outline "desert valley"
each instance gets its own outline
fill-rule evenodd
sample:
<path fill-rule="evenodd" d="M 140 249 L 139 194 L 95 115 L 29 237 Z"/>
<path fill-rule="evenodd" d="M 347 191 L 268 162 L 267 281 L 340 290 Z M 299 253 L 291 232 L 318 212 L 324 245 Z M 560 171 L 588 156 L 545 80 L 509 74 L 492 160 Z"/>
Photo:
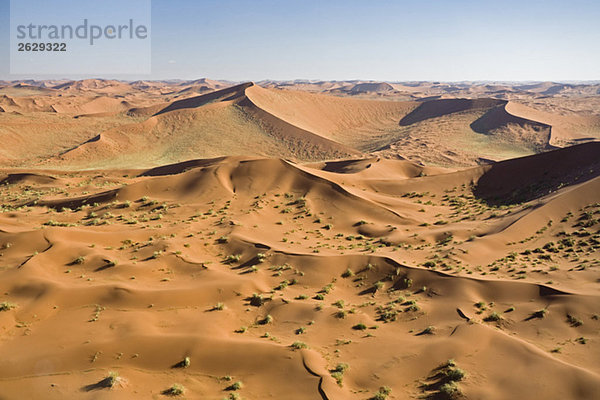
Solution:
<path fill-rule="evenodd" d="M 600 389 L 600 84 L 578 83 L 303 81 L 232 82 L 203 79 L 192 81 L 125 81 L 90 79 L 75 81 L 0 81 L 0 399 L 320 399 L 595 399 Z"/>

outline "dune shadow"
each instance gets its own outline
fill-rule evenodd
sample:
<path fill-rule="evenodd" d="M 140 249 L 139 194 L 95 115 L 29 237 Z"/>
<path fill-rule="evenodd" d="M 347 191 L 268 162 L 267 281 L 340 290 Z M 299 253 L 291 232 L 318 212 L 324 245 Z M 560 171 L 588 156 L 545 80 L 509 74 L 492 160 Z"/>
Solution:
<path fill-rule="evenodd" d="M 186 362 L 186 359 L 184 359 L 174 364 L 169 368 L 174 369 L 180 369 L 187 368 L 189 365 L 190 364 Z"/>
<path fill-rule="evenodd" d="M 80 391 L 83 391 L 88 392 L 97 390 L 108 389 L 112 388 L 114 384 L 114 379 L 111 377 L 107 377 L 95 383 L 83 386 Z"/>
<path fill-rule="evenodd" d="M 363 290 L 360 292 L 359 291 L 359 295 L 375 294 L 377 290 L 378 289 L 374 286 Z"/>
<path fill-rule="evenodd" d="M 598 156 L 600 149 L 600 142 L 591 142 L 529 156 L 498 162 L 492 165 L 479 179 L 472 193 L 478 198 L 493 206 L 512 205 L 518 205 L 547 195 L 567 186 L 588 181 L 600 175 Z"/>
<path fill-rule="evenodd" d="M 544 310 L 538 310 L 540 311 L 536 311 L 531 314 L 526 318 L 522 321 L 528 321 L 536 319 L 543 319 L 546 315 L 546 311 Z"/>
<path fill-rule="evenodd" d="M 94 272 L 100 272 L 105 270 L 111 268 L 115 267 L 116 264 L 112 262 L 107 262 L 106 264 L 95 269 Z"/>
<path fill-rule="evenodd" d="M 421 336 L 432 335 L 434 334 L 432 330 L 428 328 L 427 328 L 416 334 L 414 335 L 417 336 Z"/>
<path fill-rule="evenodd" d="M 233 267 L 230 268 L 233 270 L 238 270 L 252 267 L 261 263 L 258 257 L 253 257 L 253 258 L 237 266 Z"/>

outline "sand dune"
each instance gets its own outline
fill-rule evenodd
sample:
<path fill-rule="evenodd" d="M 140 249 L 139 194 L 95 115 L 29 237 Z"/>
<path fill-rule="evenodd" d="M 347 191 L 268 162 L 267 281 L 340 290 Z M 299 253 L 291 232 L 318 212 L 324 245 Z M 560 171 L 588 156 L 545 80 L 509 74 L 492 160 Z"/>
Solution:
<path fill-rule="evenodd" d="M 76 81 L 72 81 L 65 83 L 60 84 L 52 88 L 56 90 L 69 91 L 73 91 L 77 92 L 94 90 L 99 92 L 110 93 L 117 91 L 126 89 L 128 85 L 126 83 L 113 80 L 91 79 L 85 79 L 87 80 Z"/>
<path fill-rule="evenodd" d="M 236 84 L 202 78 L 189 81 L 130 82 L 93 79 L 78 81 L 31 81 L 9 82 L 0 89 L 0 106 L 1 110 L 0 135 L 12 146 L 0 149 L 3 166 L 27 165 L 86 168 L 107 167 L 148 167 L 200 158 L 239 155 L 288 158 L 294 161 L 319 161 L 358 156 L 409 160 L 417 164 L 453 168 L 470 166 L 539 153 L 554 148 L 592 141 L 600 139 L 600 116 L 595 109 L 594 84 L 566 85 L 555 95 L 542 94 L 526 85 L 428 82 L 318 81 L 262 82 L 258 85 L 250 83 Z M 60 132 L 64 140 L 52 140 L 53 132 Z M 558 86 L 538 83 L 539 88 Z M 23 154 L 29 154 L 34 163 L 28 161 Z"/>
<path fill-rule="evenodd" d="M 423 103 L 400 121 L 400 125 L 406 126 L 427 120 L 449 115 L 455 113 L 466 112 L 485 109 L 485 113 L 471 123 L 470 127 L 474 132 L 493 135 L 504 141 L 526 145 L 541 151 L 550 147 L 552 125 L 541 122 L 537 119 L 522 117 L 526 115 L 531 117 L 531 113 L 522 112 L 526 107 L 502 100 L 492 99 L 444 99 L 427 101 Z"/>
<path fill-rule="evenodd" d="M 14 169 L 0 169 L 0 360 L 0 398 L 167 398 L 180 387 L 185 398 L 250 398 L 323 399 L 368 399 L 387 386 L 390 399 L 445 398 L 443 384 L 450 384 L 465 398 L 534 398 L 593 399 L 600 390 L 598 296 L 600 185 L 597 143 L 589 143 L 537 155 L 459 171 L 421 166 L 410 161 L 367 157 L 302 164 L 285 159 L 241 156 L 193 160 L 146 169 L 69 171 Z M 145 141 L 164 118 L 186 118 L 207 108 L 218 113 L 236 107 L 260 110 L 246 113 L 252 118 L 289 124 L 252 102 L 248 86 L 206 103 L 206 97 L 181 103 L 129 129 L 143 129 Z M 134 132 L 103 134 L 100 139 L 129 151 Z"/>
<path fill-rule="evenodd" d="M 255 85 L 247 89 L 246 93 L 249 99 L 260 108 L 291 124 L 329 139 L 350 145 L 362 150 L 365 143 L 373 139 L 373 134 L 387 127 L 395 126 L 398 120 L 416 106 L 414 103 L 404 102 L 361 100 L 320 95 L 295 91 L 288 91 L 265 89 Z"/>
<path fill-rule="evenodd" d="M 162 109 L 153 115 L 159 115 L 167 112 L 184 109 L 196 108 L 215 101 L 227 101 L 239 98 L 239 97 L 244 96 L 245 89 L 253 85 L 252 83 L 246 83 L 218 91 L 206 95 L 189 98 L 173 102 L 163 109 Z"/>
<path fill-rule="evenodd" d="M 252 83 L 246 83 L 203 95 L 174 101 L 169 104 L 129 110 L 128 114 L 138 116 L 151 115 L 146 121 L 125 125 L 101 133 L 96 140 L 87 142 L 55 158 L 51 162 L 67 163 L 71 165 L 87 165 L 95 163 L 130 166 L 133 160 L 145 159 L 145 165 L 180 161 L 186 159 L 227 154 L 285 155 L 295 159 L 308 160 L 342 157 L 361 154 L 356 150 L 290 124 L 254 104 L 246 94 Z"/>
<path fill-rule="evenodd" d="M 376 93 L 393 91 L 394 87 L 388 83 L 382 82 L 380 83 L 361 83 L 354 85 L 350 91 L 350 93 L 356 93 L 354 94 L 363 93 L 378 92 Z"/>
<path fill-rule="evenodd" d="M 600 125 L 600 116 L 581 116 L 573 115 L 563 116 L 533 109 L 524 105 L 512 102 L 509 102 L 506 106 L 506 110 L 513 115 L 524 118 L 537 121 L 552 126 L 549 144 L 554 145 L 561 146 L 567 143 L 573 143 L 574 141 L 595 139 L 595 131 Z"/>

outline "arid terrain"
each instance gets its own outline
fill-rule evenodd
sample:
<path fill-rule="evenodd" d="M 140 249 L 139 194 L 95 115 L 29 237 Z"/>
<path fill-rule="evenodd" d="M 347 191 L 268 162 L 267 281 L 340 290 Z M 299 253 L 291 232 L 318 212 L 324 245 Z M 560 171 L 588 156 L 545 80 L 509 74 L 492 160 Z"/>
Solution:
<path fill-rule="evenodd" d="M 598 399 L 600 382 L 600 84 L 527 83 L 343 82 L 225 82 L 202 79 L 196 81 L 128 82 L 102 80 L 0 82 L 0 399 L 357 399 Z"/>

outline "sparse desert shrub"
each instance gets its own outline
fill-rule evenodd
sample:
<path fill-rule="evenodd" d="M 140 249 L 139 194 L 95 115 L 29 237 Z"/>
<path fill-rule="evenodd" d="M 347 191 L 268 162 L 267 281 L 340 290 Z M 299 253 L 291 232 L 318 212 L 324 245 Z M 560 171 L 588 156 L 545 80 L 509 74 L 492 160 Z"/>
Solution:
<path fill-rule="evenodd" d="M 452 359 L 448 359 L 446 362 L 441 365 L 440 364 L 440 368 L 456 367 L 456 362 Z"/>
<path fill-rule="evenodd" d="M 333 290 L 334 284 L 332 283 L 330 283 L 323 287 L 322 292 L 326 294 L 328 294 Z"/>
<path fill-rule="evenodd" d="M 254 306 L 258 307 L 263 305 L 265 300 L 262 295 L 259 295 L 255 293 L 254 292 L 250 299 L 250 303 L 253 307 Z"/>
<path fill-rule="evenodd" d="M 344 300 L 338 300 L 335 302 L 331 304 L 334 306 L 340 308 L 344 308 L 345 303 Z"/>
<path fill-rule="evenodd" d="M 448 399 L 452 399 L 456 397 L 460 394 L 460 390 L 456 382 L 452 381 L 451 381 L 441 385 L 439 389 L 439 394 L 444 398 Z"/>
<path fill-rule="evenodd" d="M 274 289 L 277 290 L 282 290 L 286 288 L 287 288 L 290 283 L 288 280 L 284 280 Z"/>
<path fill-rule="evenodd" d="M 337 372 L 332 372 L 331 375 L 336 381 L 336 382 L 340 387 L 343 386 L 343 373 Z"/>
<path fill-rule="evenodd" d="M 65 227 L 69 227 L 74 226 L 76 225 L 64 222 L 59 222 L 54 220 L 50 220 L 46 222 L 45 221 L 44 225 L 50 226 Z"/>
<path fill-rule="evenodd" d="M 110 371 L 108 375 L 103 381 L 105 384 L 105 386 L 111 388 L 115 386 L 121 379 L 118 372 L 114 371 Z"/>
<path fill-rule="evenodd" d="M 430 335 L 435 333 L 435 327 L 431 326 L 427 326 L 421 333 L 421 334 L 425 334 Z"/>
<path fill-rule="evenodd" d="M 349 365 L 345 363 L 338 363 L 335 368 L 331 371 L 331 375 L 336 381 L 339 386 L 343 386 L 343 376 L 345 372 L 349 369 Z"/>
<path fill-rule="evenodd" d="M 217 242 L 221 244 L 223 244 L 228 243 L 229 239 L 227 236 L 221 236 L 221 237 L 217 239 Z"/>
<path fill-rule="evenodd" d="M 370 400 L 385 400 L 391 393 L 391 388 L 390 388 L 386 386 L 383 386 L 379 388 L 379 389 Z"/>
<path fill-rule="evenodd" d="M 492 313 L 483 319 L 486 322 L 494 322 L 502 320 L 503 318 L 501 314 L 496 312 L 492 312 Z"/>
<path fill-rule="evenodd" d="M 237 381 L 235 382 L 226 388 L 227 390 L 236 391 L 242 389 L 243 385 L 244 384 L 240 381 Z"/>
<path fill-rule="evenodd" d="M 5 301 L 5 302 L 0 303 L 0 311 L 7 311 L 15 308 L 18 306 L 14 303 Z"/>
<path fill-rule="evenodd" d="M 153 259 L 157 259 L 162 255 L 162 251 L 154 251 L 151 257 L 149 258 Z"/>
<path fill-rule="evenodd" d="M 444 373 L 448 380 L 457 382 L 463 380 L 466 375 L 465 371 L 459 368 L 453 367 L 448 367 L 444 372 Z"/>
<path fill-rule="evenodd" d="M 177 384 L 174 384 L 169 388 L 164 391 L 163 390 L 163 394 L 170 396 L 179 396 L 184 394 L 185 390 L 185 389 L 182 385 L 175 383 Z"/>
<path fill-rule="evenodd" d="M 306 328 L 305 327 L 301 327 L 295 330 L 295 334 L 299 335 L 300 334 L 304 334 L 306 332 Z"/>
<path fill-rule="evenodd" d="M 325 298 L 324 295 L 325 294 L 319 293 L 314 296 L 314 299 L 322 301 Z"/>
<path fill-rule="evenodd" d="M 296 350 L 304 349 L 308 348 L 307 344 L 303 343 L 305 342 L 298 341 L 294 341 L 296 342 L 292 343 L 291 347 Z"/>
<path fill-rule="evenodd" d="M 338 363 L 335 368 L 334 371 L 344 373 L 349 369 L 349 365 L 346 363 Z"/>
<path fill-rule="evenodd" d="M 85 257 L 81 256 L 77 257 L 72 263 L 73 264 L 83 264 L 85 261 Z"/>
<path fill-rule="evenodd" d="M 225 309 L 225 307 L 224 303 L 220 302 L 213 306 L 212 310 L 215 311 L 220 311 Z"/>
<path fill-rule="evenodd" d="M 583 325 L 583 321 L 580 319 L 570 314 L 567 314 L 567 320 L 569 324 L 574 327 L 578 327 L 582 325 Z"/>
<path fill-rule="evenodd" d="M 230 264 L 235 262 L 239 262 L 241 258 L 241 255 L 237 254 L 234 254 L 227 256 L 224 261 L 225 263 Z"/>
<path fill-rule="evenodd" d="M 367 328 L 366 324 L 360 323 L 355 325 L 352 328 L 352 329 L 357 330 L 366 330 Z"/>
<path fill-rule="evenodd" d="M 341 274 L 341 277 L 346 278 L 348 278 L 354 276 L 354 272 L 348 268 Z"/>
<path fill-rule="evenodd" d="M 385 322 L 391 322 L 396 320 L 398 313 L 398 311 L 394 309 L 389 309 L 380 313 L 380 319 Z"/>

